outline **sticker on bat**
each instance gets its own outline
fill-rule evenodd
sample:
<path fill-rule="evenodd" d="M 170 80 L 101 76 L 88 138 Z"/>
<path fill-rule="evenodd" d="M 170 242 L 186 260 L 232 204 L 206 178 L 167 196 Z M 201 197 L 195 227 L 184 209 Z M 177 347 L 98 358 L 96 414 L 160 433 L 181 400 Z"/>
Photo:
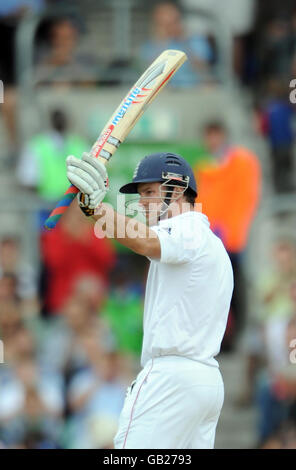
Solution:
<path fill-rule="evenodd" d="M 114 128 L 114 126 L 115 125 L 111 124 L 110 125 L 106 130 L 106 131 L 101 134 L 99 138 L 94 145 L 91 151 L 94 157 L 98 157 L 101 151 L 111 134 Z"/>
<path fill-rule="evenodd" d="M 135 87 L 130 94 L 124 102 L 122 106 L 113 119 L 112 122 L 113 125 L 116 125 L 125 114 L 128 109 L 133 102 L 138 96 L 141 93 L 142 89 L 138 87 Z"/>

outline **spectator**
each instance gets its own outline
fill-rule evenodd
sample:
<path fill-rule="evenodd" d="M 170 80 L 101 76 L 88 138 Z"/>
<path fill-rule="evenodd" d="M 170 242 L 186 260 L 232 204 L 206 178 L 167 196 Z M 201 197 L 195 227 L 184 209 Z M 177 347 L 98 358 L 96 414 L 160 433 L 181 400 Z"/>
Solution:
<path fill-rule="evenodd" d="M 92 325 L 97 332 L 98 340 L 101 339 L 100 332 L 94 322 L 93 312 L 90 312 L 86 301 L 76 296 L 71 296 L 64 305 L 61 311 L 61 315 L 44 319 L 44 318 L 34 319 L 33 323 L 28 324 L 35 336 L 38 348 L 38 356 L 41 364 L 45 367 L 63 374 L 68 379 L 72 373 L 72 371 L 85 366 L 85 354 L 79 340 L 85 329 Z"/>
<path fill-rule="evenodd" d="M 38 310 L 37 289 L 37 275 L 32 266 L 21 259 L 21 248 L 20 241 L 17 237 L 11 236 L 5 236 L 0 241 L 0 277 L 10 274 L 10 275 L 15 276 L 16 284 L 16 291 L 15 295 L 21 300 L 22 304 L 23 313 L 32 314 Z"/>
<path fill-rule="evenodd" d="M 0 77 L 3 82 L 5 98 L 1 107 L 9 141 L 11 151 L 16 152 L 16 144 L 18 141 L 18 136 L 16 126 L 16 109 L 17 101 L 16 78 L 16 74 L 14 58 L 14 46 L 16 30 L 20 21 L 28 11 L 40 12 L 44 8 L 45 0 L 2 0 L 0 3 L 0 43 L 6 47 L 1 47 L 0 54 Z"/>
<path fill-rule="evenodd" d="M 222 240 L 227 250 L 231 260 L 234 272 L 234 291 L 231 304 L 230 322 L 234 323 L 236 334 L 241 330 L 245 318 L 246 304 L 245 283 L 241 261 L 241 255 L 246 247 L 249 233 L 259 202 L 261 179 L 261 170 L 257 156 L 244 147 L 231 144 L 224 123 L 218 122 L 208 122 L 204 129 L 204 141 L 206 149 L 212 156 L 212 162 L 203 164 L 195 167 L 196 176 L 198 184 L 198 202 L 202 203 L 202 210 L 207 214 L 212 229 Z M 229 338 L 229 347 L 233 340 Z"/>
<path fill-rule="evenodd" d="M 189 11 L 186 17 L 186 23 L 191 31 L 205 31 L 211 34 L 219 22 L 227 34 L 230 34 L 232 39 L 232 47 L 230 48 L 233 54 L 232 59 L 234 72 L 242 79 L 249 79 L 245 74 L 250 74 L 252 65 L 248 62 L 253 59 L 248 56 L 249 43 L 251 36 L 251 31 L 253 27 L 255 12 L 255 0 L 225 0 L 222 2 L 219 0 L 181 0 L 181 4 Z M 209 14 L 215 21 L 209 22 L 207 16 L 204 17 L 198 14 L 199 9 Z M 222 56 L 220 59 L 224 60 L 227 58 Z"/>
<path fill-rule="evenodd" d="M 27 324 L 35 336 L 37 342 L 40 361 L 43 365 L 64 374 L 68 380 L 71 376 L 73 372 L 85 366 L 86 360 L 86 356 L 84 350 L 84 346 L 85 331 L 93 330 L 97 338 L 98 345 L 108 348 L 113 347 L 114 341 L 113 336 L 108 327 L 98 314 L 100 311 L 101 305 L 105 298 L 105 286 L 103 282 L 98 282 L 98 279 L 94 277 L 90 283 L 91 278 L 88 276 L 78 280 L 73 292 L 63 306 L 59 315 L 52 316 L 48 318 L 42 318 L 38 317 L 31 320 Z M 100 355 L 101 350 L 97 350 L 97 354 Z"/>
<path fill-rule="evenodd" d="M 68 209 L 54 231 L 50 232 L 45 232 L 42 234 L 41 245 L 42 255 L 44 264 L 46 281 L 44 296 L 45 304 L 45 311 L 49 314 L 58 314 L 62 309 L 64 304 L 72 293 L 78 279 L 85 275 L 91 275 L 104 282 L 106 290 L 108 285 L 109 273 L 113 265 L 115 258 L 114 251 L 109 241 L 104 238 L 96 238 L 93 227 L 80 211 L 77 205 L 77 201 L 73 201 L 72 205 Z"/>
<path fill-rule="evenodd" d="M 187 55 L 189 60 L 183 64 L 181 68 L 175 76 L 171 80 L 170 84 L 179 87 L 188 87 L 197 85 L 204 82 L 212 81 L 212 76 L 210 66 L 213 54 L 210 44 L 206 37 L 200 35 L 190 36 L 186 35 L 182 22 L 181 13 L 177 6 L 170 2 L 166 1 L 156 5 L 152 13 L 152 38 L 141 46 L 138 56 L 140 60 L 144 61 L 146 66 L 150 63 L 165 49 L 178 49 L 184 51 Z"/>
<path fill-rule="evenodd" d="M 292 299 L 290 293 L 290 285 L 296 277 L 296 249 L 295 244 L 291 239 L 281 237 L 274 244 L 272 251 L 272 268 L 268 267 L 259 277 L 257 288 L 260 310 L 257 314 L 262 321 L 266 321 L 271 318 L 287 317 L 291 312 L 293 308 Z"/>
<path fill-rule="evenodd" d="M 258 369 L 258 364 L 262 363 L 262 356 L 268 355 L 268 351 L 264 350 L 262 346 L 262 331 L 268 337 L 272 337 L 273 333 L 277 330 L 277 326 L 285 328 L 281 322 L 287 322 L 292 313 L 296 309 L 293 305 L 293 298 L 290 294 L 290 288 L 296 275 L 296 249 L 293 242 L 288 239 L 280 238 L 274 244 L 271 251 L 272 264 L 267 266 L 263 272 L 259 273 L 256 283 L 256 299 L 257 308 L 256 315 L 246 335 L 247 359 L 249 372 L 244 385 L 244 395 L 251 397 L 254 384 L 255 373 Z M 279 336 L 275 333 L 275 348 L 270 341 L 270 354 L 278 354 L 278 351 L 283 347 L 284 341 L 283 336 Z M 281 359 L 270 360 L 276 365 Z"/>
<path fill-rule="evenodd" d="M 70 382 L 68 395 L 71 412 L 69 423 L 67 439 L 68 443 L 67 447 L 74 448 L 113 448 L 113 439 L 116 432 L 119 415 L 123 404 L 127 382 L 128 379 L 122 377 L 120 356 L 115 352 L 103 352 L 102 357 L 98 359 L 96 339 L 93 336 L 88 334 L 88 343 L 89 367 L 75 374 Z"/>
<path fill-rule="evenodd" d="M 89 309 L 89 305 L 84 299 L 77 296 L 72 296 L 65 305 L 63 310 L 70 340 L 68 346 L 68 360 L 66 365 L 68 370 L 68 375 L 77 370 L 88 366 L 89 360 L 88 349 L 88 335 L 93 339 L 93 343 L 90 344 L 97 346 L 92 348 L 94 360 L 99 361 L 105 346 L 109 348 L 110 340 L 109 332 L 106 329 L 99 316 Z"/>
<path fill-rule="evenodd" d="M 37 192 L 41 199 L 47 202 L 55 203 L 63 194 L 69 185 L 66 175 L 65 157 L 70 154 L 81 155 L 88 147 L 87 142 L 81 137 L 70 132 L 69 127 L 69 121 L 65 112 L 59 109 L 51 110 L 50 117 L 50 127 L 48 131 L 35 135 L 25 146 L 21 154 L 17 172 L 18 179 L 23 186 Z"/>
<path fill-rule="evenodd" d="M 0 279 L 0 303 L 19 300 L 17 293 L 17 279 L 15 275 L 8 273 L 3 273 Z"/>
<path fill-rule="evenodd" d="M 144 283 L 145 281 L 143 273 L 138 269 L 133 277 L 133 270 L 136 260 L 131 256 L 126 259 L 121 255 L 112 273 L 112 286 L 107 300 L 102 311 L 102 315 L 114 335 L 117 349 L 122 353 L 130 355 L 133 358 L 138 360 L 141 352 L 143 331 L 142 322 L 143 299 Z M 129 269 L 129 276 L 126 276 L 126 269 Z M 136 283 L 132 278 L 137 276 Z"/>
<path fill-rule="evenodd" d="M 258 45 L 258 50 L 260 55 L 259 60 L 260 74 L 262 82 L 271 78 L 282 81 L 289 77 L 291 69 L 291 64 L 293 53 L 293 44 L 294 40 L 291 28 L 290 18 L 285 14 L 273 16 L 263 27 L 263 36 Z"/>
<path fill-rule="evenodd" d="M 287 328 L 284 328 L 283 341 L 285 348 L 285 362 L 278 370 L 274 382 L 272 391 L 281 405 L 277 404 L 277 408 L 281 407 L 285 412 L 276 423 L 276 426 L 270 427 L 270 418 L 275 415 L 274 410 L 266 408 L 265 417 L 265 425 L 268 431 L 267 436 L 261 445 L 262 448 L 287 448 L 296 449 L 296 378 L 295 367 L 296 315 L 296 279 L 292 282 L 290 291 L 293 304 L 293 309 L 288 320 L 283 319 Z"/>
<path fill-rule="evenodd" d="M 20 326 L 12 338 L 4 338 L 5 343 L 14 341 L 12 360 L 4 365 L 0 373 L 1 390 L 0 409 L 0 435 L 4 443 L 10 446 L 21 443 L 25 438 L 26 434 L 33 429 L 40 431 L 52 442 L 57 442 L 60 429 L 63 410 L 63 378 L 54 372 L 40 367 L 36 358 L 36 352 L 33 337 L 24 326 Z"/>
<path fill-rule="evenodd" d="M 259 425 L 259 441 L 261 445 L 270 439 L 271 436 L 279 431 L 286 434 L 287 428 L 292 426 L 295 437 L 296 425 L 296 383 L 295 364 L 291 360 L 291 344 L 295 346 L 296 319 L 295 296 L 296 277 L 290 288 L 290 292 L 294 302 L 293 309 L 283 317 L 275 317 L 268 320 L 264 325 L 263 329 L 265 342 L 267 362 L 267 368 L 260 374 L 257 386 L 257 397 Z"/>
<path fill-rule="evenodd" d="M 271 146 L 271 157 L 273 184 L 276 192 L 287 192 L 294 189 L 293 164 L 293 146 L 294 142 L 293 125 L 294 110 L 288 98 L 289 89 L 287 84 L 276 79 L 269 79 L 267 104 L 263 108 L 265 128 L 265 133 Z"/>
<path fill-rule="evenodd" d="M 1 340 L 5 341 L 4 355 L 4 359 L 5 363 L 9 362 L 14 359 L 15 353 L 15 349 L 16 345 L 14 341 L 14 338 L 19 329 L 23 327 L 23 322 L 19 305 L 16 301 L 11 299 L 7 300 L 3 300 L 0 296 L 0 336 Z M 4 366 L 0 366 L 0 373 L 2 368 Z"/>
<path fill-rule="evenodd" d="M 77 280 L 73 290 L 73 295 L 76 296 L 83 301 L 85 301 L 91 314 L 96 314 L 102 310 L 103 305 L 106 300 L 105 284 L 104 280 L 99 277 L 92 275 L 83 275 L 77 279 Z"/>
<path fill-rule="evenodd" d="M 286 407 L 276 395 L 275 380 L 281 370 L 286 367 L 289 358 L 288 343 L 285 337 L 289 322 L 295 312 L 295 300 L 296 296 L 293 287 L 296 277 L 296 251 L 294 243 L 287 239 L 279 238 L 272 247 L 271 255 L 273 264 L 266 266 L 263 271 L 259 273 L 256 282 L 256 314 L 249 323 L 244 340 L 244 345 L 246 357 L 246 375 L 242 387 L 242 393 L 238 401 L 239 405 L 250 404 L 256 390 L 257 397 L 260 414 L 260 423 L 259 430 L 260 440 L 264 440 L 276 426 L 286 411 Z"/>
<path fill-rule="evenodd" d="M 54 19 L 49 31 L 48 46 L 47 50 L 40 54 L 36 66 L 35 77 L 37 84 L 56 84 L 69 85 L 73 84 L 94 85 L 98 78 L 98 66 L 93 56 L 80 53 L 78 48 L 79 40 L 79 32 L 77 27 L 71 19 L 67 18 Z"/>

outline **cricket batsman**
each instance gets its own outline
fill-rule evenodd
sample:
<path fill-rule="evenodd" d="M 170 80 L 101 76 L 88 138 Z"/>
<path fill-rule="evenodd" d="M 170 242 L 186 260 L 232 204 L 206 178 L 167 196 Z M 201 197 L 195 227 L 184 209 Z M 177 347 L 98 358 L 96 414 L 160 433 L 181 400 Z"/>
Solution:
<path fill-rule="evenodd" d="M 142 369 L 129 388 L 119 421 L 119 427 L 114 440 L 115 449 L 210 449 L 214 447 L 215 433 L 224 398 L 223 380 L 215 357 L 219 352 L 226 325 L 233 288 L 233 274 L 229 258 L 221 240 L 211 231 L 207 217 L 196 209 L 197 186 L 191 167 L 181 156 L 170 153 L 157 153 L 144 157 L 137 166 L 132 181 L 120 188 L 120 193 L 139 194 L 139 204 L 146 218 L 146 224 L 116 212 L 113 208 L 102 202 L 108 190 L 108 177 L 106 168 L 100 161 L 84 153 L 81 160 L 72 156 L 67 157 L 67 174 L 69 181 L 79 189 L 78 203 L 84 213 L 99 223 L 104 221 L 103 228 L 106 237 L 113 238 L 136 253 L 146 257 L 151 260 L 146 289 L 143 326 L 144 331 L 141 360 Z"/>

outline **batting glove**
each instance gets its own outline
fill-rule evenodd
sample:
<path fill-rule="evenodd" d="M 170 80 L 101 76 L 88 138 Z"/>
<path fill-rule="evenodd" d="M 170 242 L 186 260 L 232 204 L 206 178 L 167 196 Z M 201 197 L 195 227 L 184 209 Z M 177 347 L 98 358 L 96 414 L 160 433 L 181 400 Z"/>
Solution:
<path fill-rule="evenodd" d="M 108 175 L 105 166 L 98 160 L 85 152 L 82 156 L 81 160 L 71 155 L 67 157 L 66 161 L 67 169 L 67 176 L 70 182 L 79 189 L 78 200 L 79 205 L 86 215 L 93 215 L 94 211 L 103 200 L 109 188 L 108 185 Z"/>

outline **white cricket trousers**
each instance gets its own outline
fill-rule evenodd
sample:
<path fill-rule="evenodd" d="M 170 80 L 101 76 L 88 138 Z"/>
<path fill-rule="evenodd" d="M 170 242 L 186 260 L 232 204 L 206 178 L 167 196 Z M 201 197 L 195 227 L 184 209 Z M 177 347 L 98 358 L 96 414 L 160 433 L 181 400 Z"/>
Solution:
<path fill-rule="evenodd" d="M 129 387 L 119 421 L 119 428 L 114 440 L 115 449 L 214 449 L 215 432 L 224 399 L 224 387 L 222 378 L 219 368 L 210 366 L 179 356 L 162 356 L 149 360 L 137 377 L 136 381 Z"/>

